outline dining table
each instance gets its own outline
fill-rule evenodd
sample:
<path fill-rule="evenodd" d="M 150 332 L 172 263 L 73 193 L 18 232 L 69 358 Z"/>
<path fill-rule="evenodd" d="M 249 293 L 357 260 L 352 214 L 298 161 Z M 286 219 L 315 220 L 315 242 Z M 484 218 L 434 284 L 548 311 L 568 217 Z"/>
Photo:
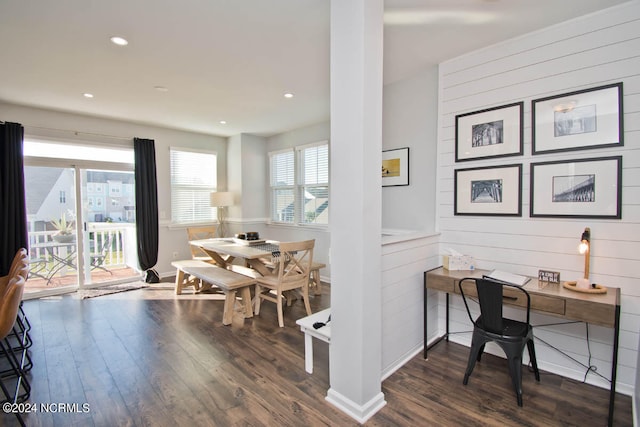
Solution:
<path fill-rule="evenodd" d="M 273 261 L 279 256 L 279 247 L 277 241 L 267 240 L 243 240 L 232 238 L 208 238 L 210 239 L 193 240 L 189 241 L 189 244 L 199 247 L 210 256 L 217 265 L 226 268 L 231 268 L 235 259 L 243 259 L 247 266 L 258 272 L 260 275 L 265 276 L 272 274 Z"/>

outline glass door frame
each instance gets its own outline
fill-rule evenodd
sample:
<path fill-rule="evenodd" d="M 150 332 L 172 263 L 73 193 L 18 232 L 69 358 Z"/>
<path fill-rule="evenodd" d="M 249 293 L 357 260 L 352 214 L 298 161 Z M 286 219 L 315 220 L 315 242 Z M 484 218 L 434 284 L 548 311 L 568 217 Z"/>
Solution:
<path fill-rule="evenodd" d="M 58 295 L 75 292 L 78 290 L 104 286 L 108 284 L 122 283 L 122 280 L 118 281 L 102 282 L 95 284 L 86 284 L 85 270 L 86 266 L 85 247 L 85 224 L 82 193 L 82 170 L 106 170 L 120 172 L 134 172 L 134 165 L 127 163 L 121 163 L 72 159 L 66 159 L 24 156 L 24 166 L 43 167 L 65 168 L 74 170 L 75 190 L 75 202 L 76 218 L 75 225 L 77 238 L 76 239 L 77 267 L 78 277 L 77 286 L 31 292 L 24 294 L 24 300 L 30 299 Z"/>

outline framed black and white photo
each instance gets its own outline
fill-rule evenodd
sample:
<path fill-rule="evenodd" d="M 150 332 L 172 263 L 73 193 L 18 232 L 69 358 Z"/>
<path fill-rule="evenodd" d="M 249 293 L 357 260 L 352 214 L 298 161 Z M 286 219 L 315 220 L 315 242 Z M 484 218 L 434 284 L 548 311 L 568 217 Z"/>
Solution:
<path fill-rule="evenodd" d="M 517 164 L 493 167 L 484 167 L 455 170 L 454 185 L 454 215 L 461 215 L 521 216 L 522 182 L 522 164 Z"/>
<path fill-rule="evenodd" d="M 569 161 L 557 161 L 534 163 L 530 164 L 530 217 L 600 218 L 621 219 L 622 173 L 622 156 L 609 157 L 585 159 Z"/>
<path fill-rule="evenodd" d="M 513 104 L 457 115 L 455 119 L 455 161 L 460 162 L 487 158 L 523 155 L 523 101 Z"/>
<path fill-rule="evenodd" d="M 622 83 L 617 83 L 543 98 L 532 101 L 532 154 L 539 154 L 606 147 L 623 145 L 623 126 Z"/>
<path fill-rule="evenodd" d="M 409 147 L 404 148 L 389 150 L 382 151 L 382 186 L 405 186 L 409 185 Z"/>

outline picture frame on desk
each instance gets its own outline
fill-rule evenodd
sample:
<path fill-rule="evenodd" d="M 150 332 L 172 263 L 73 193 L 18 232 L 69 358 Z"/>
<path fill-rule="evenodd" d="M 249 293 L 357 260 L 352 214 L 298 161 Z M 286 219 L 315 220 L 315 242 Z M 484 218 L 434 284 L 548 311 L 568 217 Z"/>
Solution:
<path fill-rule="evenodd" d="M 522 216 L 522 164 L 511 164 L 502 166 L 480 167 L 455 170 L 454 183 L 454 215 L 503 216 Z"/>
<path fill-rule="evenodd" d="M 611 157 L 590 158 L 567 161 L 562 160 L 530 164 L 530 217 L 621 219 L 622 187 L 622 156 Z"/>
<path fill-rule="evenodd" d="M 623 85 L 621 82 L 532 100 L 532 155 L 616 146 L 623 146 Z"/>
<path fill-rule="evenodd" d="M 455 119 L 455 161 L 459 162 L 490 158 L 523 155 L 523 101 L 510 104 L 457 115 Z"/>

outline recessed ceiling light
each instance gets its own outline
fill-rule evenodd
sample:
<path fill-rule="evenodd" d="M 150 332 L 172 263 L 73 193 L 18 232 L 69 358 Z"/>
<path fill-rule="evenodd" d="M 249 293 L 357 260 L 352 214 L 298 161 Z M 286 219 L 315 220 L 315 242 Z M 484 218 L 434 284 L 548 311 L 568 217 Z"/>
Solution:
<path fill-rule="evenodd" d="M 117 36 L 114 36 L 110 38 L 111 42 L 115 44 L 120 46 L 124 46 L 128 45 L 128 41 L 125 39 L 121 37 Z"/>
<path fill-rule="evenodd" d="M 224 120 L 222 120 L 218 122 L 223 125 L 227 124 L 228 123 Z"/>
<path fill-rule="evenodd" d="M 294 96 L 294 94 L 292 93 L 285 93 L 284 96 L 286 98 L 293 98 Z"/>
<path fill-rule="evenodd" d="M 93 94 L 89 93 L 85 93 L 82 95 L 86 98 L 93 98 L 94 96 Z"/>
<path fill-rule="evenodd" d="M 163 86 L 154 86 L 154 89 L 160 92 L 168 92 L 169 89 Z"/>

